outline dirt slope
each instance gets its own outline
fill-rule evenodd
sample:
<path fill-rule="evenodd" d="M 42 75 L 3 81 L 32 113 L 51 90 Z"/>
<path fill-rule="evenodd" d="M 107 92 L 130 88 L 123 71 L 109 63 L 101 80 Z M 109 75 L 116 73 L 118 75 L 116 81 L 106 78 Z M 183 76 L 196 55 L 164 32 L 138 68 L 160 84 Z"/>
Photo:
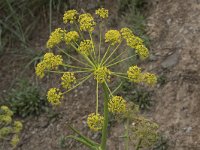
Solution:
<path fill-rule="evenodd" d="M 148 33 L 151 39 L 151 48 L 154 55 L 151 56 L 152 62 L 150 63 L 151 68 L 167 77 L 167 83 L 163 86 L 156 88 L 156 95 L 154 99 L 156 99 L 155 107 L 152 113 L 153 118 L 159 123 L 163 132 L 170 137 L 170 149 L 175 150 L 200 150 L 200 75 L 200 23 L 200 0 L 160 0 L 154 1 L 152 0 L 150 12 L 147 19 L 148 25 Z"/>

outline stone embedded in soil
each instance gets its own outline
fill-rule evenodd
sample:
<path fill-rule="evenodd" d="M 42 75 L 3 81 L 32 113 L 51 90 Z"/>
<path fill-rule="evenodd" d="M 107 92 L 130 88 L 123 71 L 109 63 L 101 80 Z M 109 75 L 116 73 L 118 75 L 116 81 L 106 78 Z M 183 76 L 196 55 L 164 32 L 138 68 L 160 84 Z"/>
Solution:
<path fill-rule="evenodd" d="M 178 52 L 176 52 L 166 58 L 161 64 L 162 67 L 165 68 L 169 68 L 177 64 L 178 62 L 179 55 Z"/>

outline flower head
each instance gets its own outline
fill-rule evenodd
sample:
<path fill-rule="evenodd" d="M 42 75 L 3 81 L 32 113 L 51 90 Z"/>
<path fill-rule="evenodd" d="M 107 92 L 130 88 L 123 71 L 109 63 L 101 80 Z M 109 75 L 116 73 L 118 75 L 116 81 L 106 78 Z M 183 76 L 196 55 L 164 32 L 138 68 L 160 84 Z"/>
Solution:
<path fill-rule="evenodd" d="M 4 137 L 8 135 L 12 132 L 12 128 L 10 127 L 4 127 L 0 128 L 0 138 Z"/>
<path fill-rule="evenodd" d="M 65 12 L 63 17 L 63 21 L 65 24 L 69 22 L 71 23 L 69 24 L 73 24 L 74 20 L 75 20 L 77 15 L 78 15 L 78 12 L 75 10 L 69 10 Z"/>
<path fill-rule="evenodd" d="M 0 108 L 2 112 L 3 110 L 3 114 L 10 116 L 14 115 L 13 114 L 13 113 L 8 107 L 3 105 L 4 106 L 0 106 L 2 107 Z"/>
<path fill-rule="evenodd" d="M 62 82 L 61 83 L 64 88 L 67 89 L 71 88 L 73 83 L 76 83 L 76 79 L 73 72 L 65 72 L 61 78 Z"/>
<path fill-rule="evenodd" d="M 130 81 L 138 83 L 142 81 L 142 79 L 141 68 L 140 68 L 137 66 L 133 66 L 128 68 L 130 69 L 127 71 L 128 77 Z"/>
<path fill-rule="evenodd" d="M 50 36 L 48 41 L 47 42 L 47 48 L 52 48 L 56 45 L 60 43 L 63 39 L 66 32 L 67 31 L 60 29 L 62 28 L 56 28 L 58 29 L 54 29 L 56 30 L 52 32 Z"/>
<path fill-rule="evenodd" d="M 117 43 L 120 43 L 121 41 L 121 35 L 119 31 L 117 30 L 109 30 L 105 35 L 105 42 L 110 42 L 112 46 L 113 45 Z"/>
<path fill-rule="evenodd" d="M 96 10 L 95 13 L 101 17 L 102 18 L 108 18 L 108 10 L 104 8 L 100 8 Z"/>
<path fill-rule="evenodd" d="M 78 21 L 80 25 L 80 29 L 81 31 L 85 31 L 92 32 L 94 30 L 94 26 L 97 24 L 94 22 L 94 19 L 91 14 L 87 13 L 83 14 L 82 13 L 79 17 Z"/>
<path fill-rule="evenodd" d="M 83 40 L 85 41 L 81 41 L 80 46 L 79 44 L 78 50 L 82 55 L 89 56 L 91 52 L 92 48 L 92 41 L 90 40 Z"/>
<path fill-rule="evenodd" d="M 140 44 L 138 45 L 136 45 L 135 50 L 136 48 L 136 52 L 140 57 L 141 59 L 145 59 L 149 56 L 149 52 L 147 48 L 142 44 L 143 45 Z"/>
<path fill-rule="evenodd" d="M 97 131 L 102 129 L 103 125 L 104 117 L 99 114 L 92 113 L 91 115 L 90 113 L 87 119 L 87 123 L 90 129 L 94 131 Z"/>
<path fill-rule="evenodd" d="M 148 73 L 144 73 L 143 76 L 143 82 L 148 84 L 149 85 L 155 85 L 157 82 L 157 78 L 155 74 Z"/>
<path fill-rule="evenodd" d="M 63 64 L 63 60 L 61 55 L 55 55 L 52 53 L 46 53 L 44 56 L 43 60 L 39 63 L 37 65 L 35 69 L 36 73 L 36 75 L 40 77 L 41 78 L 43 78 L 45 74 L 45 70 L 49 71 L 48 70 L 58 69 L 58 66 Z"/>
<path fill-rule="evenodd" d="M 67 33 L 66 32 L 64 39 L 64 40 L 67 45 L 71 43 L 72 42 L 77 41 L 78 37 L 79 39 L 79 34 L 75 31 L 71 31 Z"/>
<path fill-rule="evenodd" d="M 136 49 L 136 46 L 141 45 L 143 45 L 143 40 L 140 38 L 134 35 L 129 36 L 129 34 L 126 39 L 127 45 L 132 48 L 135 49 Z"/>
<path fill-rule="evenodd" d="M 49 102 L 53 105 L 58 105 L 62 102 L 59 101 L 63 98 L 62 94 L 59 89 L 55 88 L 51 88 L 51 90 L 50 88 L 47 94 L 47 98 Z"/>
<path fill-rule="evenodd" d="M 109 82 L 110 78 L 111 72 L 107 67 L 101 67 L 97 68 L 94 72 L 94 78 L 98 81 L 96 82 L 102 83 L 106 81 L 107 79 Z"/>
<path fill-rule="evenodd" d="M 1 122 L 5 124 L 9 124 L 13 121 L 12 120 L 11 116 L 5 115 L 0 115 L 0 122 Z"/>
<path fill-rule="evenodd" d="M 14 133 L 18 133 L 22 130 L 23 126 L 21 122 L 19 121 L 14 121 L 14 128 L 13 126 Z"/>
<path fill-rule="evenodd" d="M 127 40 L 129 38 L 133 36 L 133 31 L 132 33 L 131 29 L 127 28 L 122 28 L 120 31 L 123 38 Z"/>
<path fill-rule="evenodd" d="M 113 113 L 116 114 L 118 113 L 122 113 L 126 111 L 126 101 L 120 96 L 113 96 L 109 101 L 108 106 L 108 110 Z"/>
<path fill-rule="evenodd" d="M 10 142 L 13 147 L 14 147 L 19 143 L 19 139 L 20 140 L 18 135 L 16 134 L 14 135 L 13 136 Z"/>

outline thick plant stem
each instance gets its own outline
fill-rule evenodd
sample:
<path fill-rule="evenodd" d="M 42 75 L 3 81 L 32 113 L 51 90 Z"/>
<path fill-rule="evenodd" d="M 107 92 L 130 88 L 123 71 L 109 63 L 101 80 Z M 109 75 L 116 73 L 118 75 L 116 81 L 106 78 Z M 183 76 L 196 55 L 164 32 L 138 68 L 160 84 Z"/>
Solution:
<path fill-rule="evenodd" d="M 106 150 L 107 133 L 108 127 L 108 103 L 109 95 L 109 91 L 106 85 L 106 83 L 103 83 L 102 86 L 103 86 L 104 96 L 104 123 L 102 132 L 101 145 L 101 150 Z"/>

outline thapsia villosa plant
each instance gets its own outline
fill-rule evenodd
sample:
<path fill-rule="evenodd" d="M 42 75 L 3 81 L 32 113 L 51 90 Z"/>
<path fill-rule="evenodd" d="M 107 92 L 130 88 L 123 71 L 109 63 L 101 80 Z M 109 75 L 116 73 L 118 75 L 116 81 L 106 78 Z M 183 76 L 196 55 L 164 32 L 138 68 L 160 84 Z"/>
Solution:
<path fill-rule="evenodd" d="M 128 68 L 127 72 L 115 72 L 113 68 L 117 65 L 138 55 L 142 60 L 147 58 L 149 54 L 148 50 L 143 43 L 143 40 L 135 35 L 133 33 L 129 28 L 123 28 L 119 30 L 108 30 L 103 36 L 103 23 L 108 17 L 108 10 L 101 8 L 96 10 L 96 21 L 90 13 L 79 14 L 76 10 L 70 10 L 66 11 L 63 18 L 63 22 L 70 25 L 70 28 L 66 30 L 59 28 L 52 32 L 46 45 L 49 51 L 53 48 L 57 48 L 60 55 L 49 52 L 44 55 L 43 59 L 36 67 L 36 75 L 43 79 L 46 73 L 62 74 L 61 81 L 62 89 L 54 88 L 49 89 L 47 96 L 49 102 L 53 105 L 59 105 L 65 94 L 69 92 L 85 82 L 90 78 L 93 77 L 96 84 L 96 112 L 89 114 L 87 120 L 87 124 L 90 129 L 94 131 L 100 131 L 102 134 L 101 143 L 97 143 L 81 134 L 79 131 L 71 127 L 72 130 L 76 132 L 79 136 L 67 136 L 84 144 L 91 149 L 106 150 L 106 145 L 108 129 L 108 119 L 109 121 L 108 113 L 111 113 L 115 115 L 120 115 L 130 119 L 132 124 L 128 131 L 130 122 L 128 122 L 126 131 L 127 143 L 128 146 L 128 139 L 130 138 L 129 131 L 134 132 L 134 140 L 138 139 L 137 150 L 143 145 L 148 145 L 153 141 L 155 141 L 157 133 L 157 125 L 142 117 L 137 115 L 134 110 L 134 115 L 130 115 L 133 110 L 123 97 L 115 95 L 114 94 L 118 87 L 112 91 L 109 86 L 110 76 L 123 78 L 132 82 L 146 84 L 153 86 L 157 81 L 157 77 L 153 74 L 147 72 L 143 73 L 141 69 L 136 64 Z M 103 87 L 104 97 L 104 102 L 103 115 L 99 113 L 99 98 L 99 87 Z M 74 56 L 64 49 L 58 46 L 63 41 L 68 47 L 71 46 L 79 55 L 81 59 Z M 65 63 L 64 57 L 60 54 L 63 54 L 70 58 L 74 61 L 80 65 L 73 65 Z M 127 51 L 126 47 L 129 47 L 135 50 L 135 55 L 123 57 Z M 95 43 L 94 38 L 94 30 L 98 27 L 99 29 L 99 43 Z M 81 73 L 86 76 L 79 79 L 77 75 Z M 68 68 L 74 71 L 66 71 L 66 68 Z M 116 57 L 115 55 L 117 51 L 120 52 Z M 125 149 L 129 149 L 127 145 Z M 134 109 L 137 107 L 134 104 Z"/>

